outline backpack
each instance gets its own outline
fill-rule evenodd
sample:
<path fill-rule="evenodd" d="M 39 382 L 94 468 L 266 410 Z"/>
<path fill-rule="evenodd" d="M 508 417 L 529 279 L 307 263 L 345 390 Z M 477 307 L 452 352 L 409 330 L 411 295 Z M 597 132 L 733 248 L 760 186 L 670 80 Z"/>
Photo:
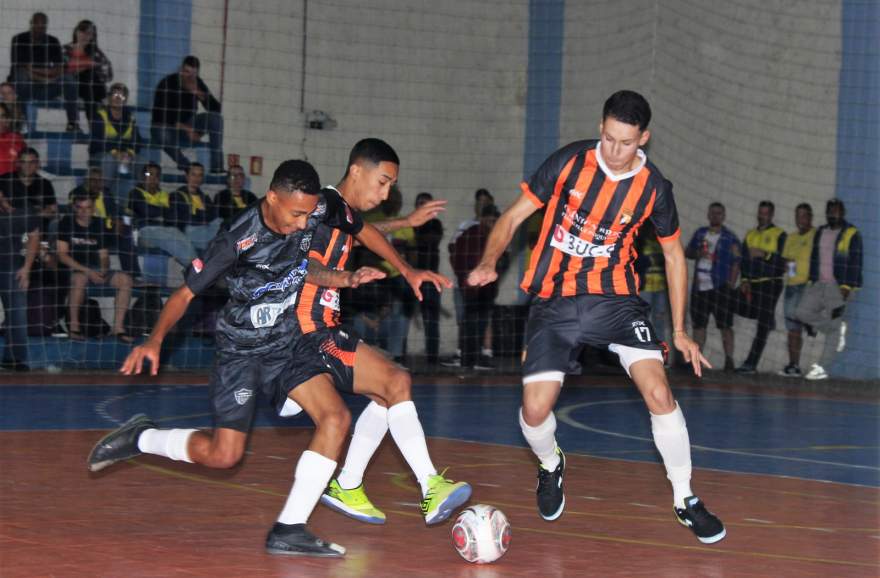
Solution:
<path fill-rule="evenodd" d="M 163 304 L 159 289 L 155 287 L 145 287 L 141 296 L 137 297 L 126 314 L 125 324 L 129 335 L 136 336 L 150 333 L 153 327 L 158 320 Z"/>
<path fill-rule="evenodd" d="M 80 329 L 80 333 L 87 338 L 100 338 L 110 333 L 111 327 L 102 317 L 100 304 L 95 299 L 87 298 L 80 307 L 79 321 Z M 69 310 L 65 310 L 64 318 L 68 328 L 70 325 L 69 314 Z"/>

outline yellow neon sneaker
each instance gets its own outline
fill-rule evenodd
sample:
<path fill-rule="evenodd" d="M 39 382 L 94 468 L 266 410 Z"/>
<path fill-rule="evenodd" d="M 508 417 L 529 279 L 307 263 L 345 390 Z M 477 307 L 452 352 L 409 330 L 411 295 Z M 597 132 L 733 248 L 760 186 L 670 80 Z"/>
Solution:
<path fill-rule="evenodd" d="M 364 490 L 363 484 L 353 489 L 343 489 L 336 479 L 332 479 L 325 490 L 321 497 L 321 502 L 331 508 L 356 520 L 372 524 L 384 524 L 386 520 L 386 515 L 371 503 Z"/>
<path fill-rule="evenodd" d="M 421 503 L 421 509 L 427 525 L 437 524 L 446 520 L 457 508 L 465 503 L 470 498 L 472 490 L 470 485 L 464 482 L 454 482 L 443 477 L 445 471 L 440 474 L 436 474 L 429 477 L 427 493 Z"/>

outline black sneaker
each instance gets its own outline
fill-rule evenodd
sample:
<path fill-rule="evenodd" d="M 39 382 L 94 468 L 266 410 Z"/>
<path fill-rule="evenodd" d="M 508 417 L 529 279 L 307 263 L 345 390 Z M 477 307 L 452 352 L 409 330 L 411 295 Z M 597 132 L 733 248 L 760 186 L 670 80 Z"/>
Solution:
<path fill-rule="evenodd" d="M 746 362 L 739 367 L 735 369 L 736 373 L 743 375 L 751 375 L 756 373 L 756 366 Z"/>
<path fill-rule="evenodd" d="M 493 358 L 486 355 L 480 355 L 477 360 L 473 365 L 474 370 L 486 371 L 491 371 L 495 369 L 495 366 Z"/>
<path fill-rule="evenodd" d="M 723 539 L 726 535 L 726 531 L 721 521 L 713 514 L 707 510 L 701 500 L 695 496 L 691 496 L 684 499 L 685 505 L 685 509 L 674 507 L 675 514 L 679 523 L 691 529 L 697 537 L 700 542 L 707 544 L 715 543 Z"/>
<path fill-rule="evenodd" d="M 778 372 L 778 376 L 779 375 L 786 377 L 803 377 L 802 370 L 796 365 L 792 364 L 788 364 L 784 369 Z"/>
<path fill-rule="evenodd" d="M 558 519 L 562 514 L 565 503 L 563 484 L 563 476 L 565 468 L 565 456 L 561 449 L 557 447 L 556 451 L 560 458 L 560 462 L 553 472 L 547 471 L 540 463 L 538 469 L 537 501 L 539 513 L 544 520 L 551 521 Z"/>
<path fill-rule="evenodd" d="M 143 414 L 137 414 L 130 419 L 117 429 L 106 435 L 94 446 L 87 460 L 89 470 L 93 472 L 99 471 L 120 461 L 135 457 L 141 454 L 137 444 L 139 436 L 144 430 L 156 428 L 155 423 Z"/>
<path fill-rule="evenodd" d="M 439 363 L 441 366 L 448 367 L 461 367 L 462 365 L 460 356 L 454 355 L 449 357 L 441 359 Z"/>
<path fill-rule="evenodd" d="M 289 524 L 275 523 L 267 536 L 266 545 L 266 551 L 270 554 L 292 556 L 335 557 L 342 557 L 346 552 L 345 548 L 337 544 L 326 542 L 310 533 L 303 524 Z"/>
<path fill-rule="evenodd" d="M 733 373 L 735 370 L 735 365 L 733 360 L 731 357 L 727 357 L 726 356 L 724 365 L 723 370 L 726 373 Z"/>

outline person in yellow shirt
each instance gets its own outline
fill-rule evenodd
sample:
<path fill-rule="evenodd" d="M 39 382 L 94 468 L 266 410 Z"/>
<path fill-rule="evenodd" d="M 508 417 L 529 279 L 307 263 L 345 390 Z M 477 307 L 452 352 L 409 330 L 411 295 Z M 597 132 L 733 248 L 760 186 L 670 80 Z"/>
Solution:
<path fill-rule="evenodd" d="M 799 365 L 803 341 L 803 324 L 794 317 L 804 291 L 808 284 L 810 273 L 810 258 L 816 229 L 812 226 L 813 213 L 811 205 L 802 202 L 795 209 L 795 222 L 798 230 L 787 237 L 782 256 L 787 262 L 786 285 L 784 295 L 784 308 L 785 322 L 788 333 L 787 339 L 788 343 L 789 363 L 778 374 L 787 377 L 802 377 L 802 372 Z"/>

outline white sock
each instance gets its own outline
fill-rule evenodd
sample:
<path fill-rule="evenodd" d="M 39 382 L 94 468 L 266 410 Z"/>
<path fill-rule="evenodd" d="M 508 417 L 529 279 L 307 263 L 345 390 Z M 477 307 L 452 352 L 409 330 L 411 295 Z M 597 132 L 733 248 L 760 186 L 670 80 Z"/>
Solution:
<path fill-rule="evenodd" d="M 677 508 L 685 508 L 684 499 L 693 495 L 690 484 L 692 469 L 689 436 L 683 414 L 676 401 L 675 411 L 662 415 L 651 414 L 652 431 L 655 444 L 662 457 L 667 473 L 667 477 L 672 484 L 674 496 L 674 503 Z"/>
<path fill-rule="evenodd" d="M 481 350 L 481 355 L 483 355 L 489 357 L 493 357 L 493 350 L 492 348 L 482 347 Z"/>
<path fill-rule="evenodd" d="M 349 448 L 346 456 L 344 465 L 337 479 L 341 487 L 345 489 L 356 488 L 362 484 L 364 472 L 369 462 L 381 443 L 388 429 L 388 409 L 372 401 L 363 411 L 357 419 Z"/>
<path fill-rule="evenodd" d="M 537 426 L 533 427 L 527 424 L 522 415 L 522 408 L 520 408 L 519 415 L 519 422 L 524 436 L 532 450 L 539 459 L 544 469 L 553 472 L 560 463 L 560 456 L 556 451 L 557 445 L 555 437 L 556 425 L 555 415 L 552 411 L 543 423 Z"/>
<path fill-rule="evenodd" d="M 418 417 L 414 403 L 406 400 L 387 409 L 388 427 L 395 442 L 420 484 L 423 496 L 427 493 L 428 477 L 437 473 L 429 455 L 423 429 Z"/>
<path fill-rule="evenodd" d="M 295 479 L 288 497 L 277 521 L 283 524 L 305 524 L 313 510 L 337 466 L 337 462 L 329 459 L 314 451 L 306 450 L 300 457 L 295 470 Z"/>
<path fill-rule="evenodd" d="M 198 430 L 194 429 L 147 429 L 142 432 L 138 439 L 138 447 L 141 452 L 166 457 L 178 461 L 193 463 L 188 451 L 188 442 L 191 435 Z"/>

